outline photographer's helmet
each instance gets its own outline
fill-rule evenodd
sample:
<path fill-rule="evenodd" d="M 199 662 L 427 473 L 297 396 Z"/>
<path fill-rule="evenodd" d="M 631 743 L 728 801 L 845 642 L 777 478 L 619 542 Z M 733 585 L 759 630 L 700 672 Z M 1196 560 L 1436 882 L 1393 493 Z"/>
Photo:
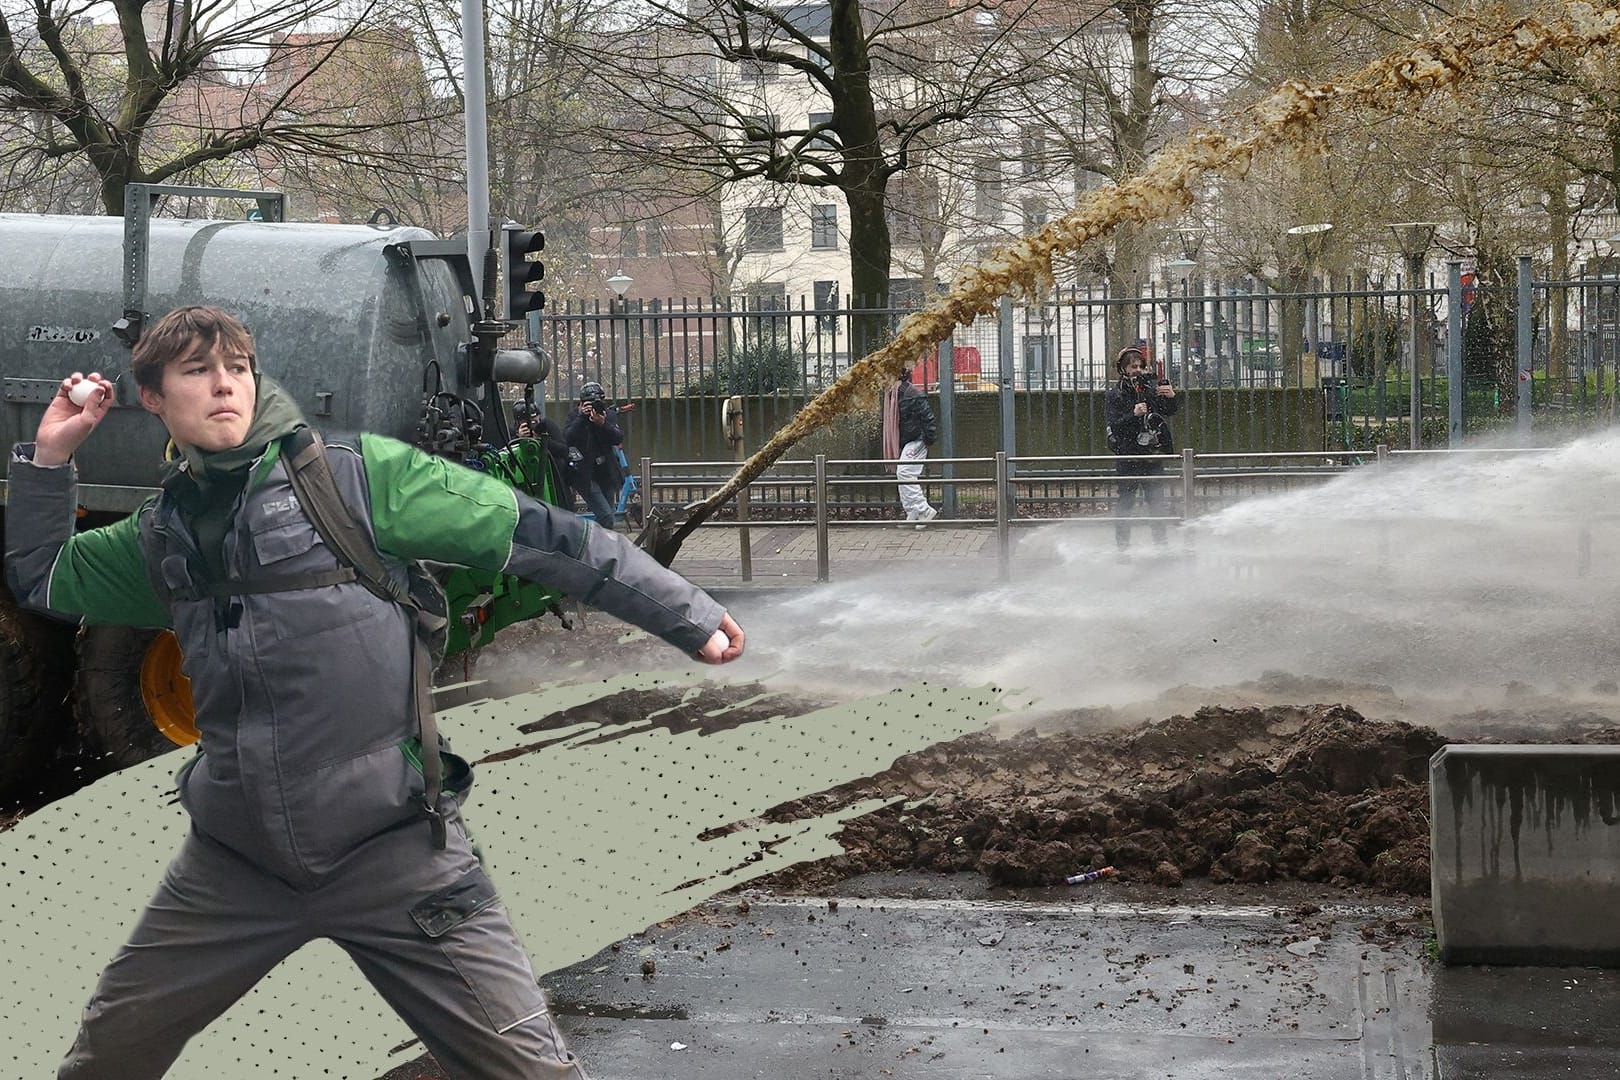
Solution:
<path fill-rule="evenodd" d="M 605 392 L 603 387 L 599 382 L 591 381 L 584 384 L 580 391 L 579 398 L 581 402 L 599 403 L 605 400 Z"/>

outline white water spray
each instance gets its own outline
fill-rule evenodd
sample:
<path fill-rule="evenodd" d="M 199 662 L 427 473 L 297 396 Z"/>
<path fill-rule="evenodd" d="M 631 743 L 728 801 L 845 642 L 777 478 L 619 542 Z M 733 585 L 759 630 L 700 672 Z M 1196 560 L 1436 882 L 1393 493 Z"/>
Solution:
<path fill-rule="evenodd" d="M 750 675 L 772 670 L 788 681 L 856 691 L 925 679 L 959 686 L 987 682 L 1027 693 L 1040 710 L 1137 702 L 1178 686 L 1229 687 L 1277 670 L 1292 676 L 1388 685 L 1397 693 L 1478 702 L 1500 701 L 1508 685 L 1573 699 L 1607 695 L 1620 639 L 1620 436 L 1603 435 L 1530 456 L 1468 455 L 1357 471 L 1308 490 L 1251 499 L 1173 530 L 1167 551 L 1153 547 L 1147 526 L 1135 526 L 1129 563 L 1116 557 L 1112 528 L 1059 525 L 1043 531 L 1058 559 L 1014 561 L 1011 585 L 994 581 L 994 558 L 984 559 L 982 581 L 911 563 L 749 610 L 743 617 L 751 642 Z M 1590 559 L 1582 570 L 1582 530 L 1589 536 Z"/>

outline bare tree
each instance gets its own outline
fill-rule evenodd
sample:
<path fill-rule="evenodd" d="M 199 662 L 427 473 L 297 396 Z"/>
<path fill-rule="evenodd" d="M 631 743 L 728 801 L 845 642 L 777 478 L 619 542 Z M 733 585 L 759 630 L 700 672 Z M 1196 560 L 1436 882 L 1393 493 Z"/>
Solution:
<path fill-rule="evenodd" d="M 364 0 L 357 6 L 340 0 L 292 0 L 255 7 L 234 6 L 213 0 L 177 0 L 162 6 L 126 0 L 111 3 L 117 24 L 96 24 L 88 16 L 101 7 L 72 0 L 7 0 L 0 8 L 0 86 L 11 122 L 4 131 L 3 160 L 22 176 L 31 171 L 62 175 L 64 162 L 93 178 L 102 211 L 122 214 L 127 183 L 176 181 L 251 152 L 295 153 L 363 162 L 378 169 L 403 172 L 409 166 L 375 147 L 372 137 L 380 130 L 400 130 L 425 118 L 416 110 L 381 116 L 354 107 L 309 109 L 306 95 L 313 80 L 373 25 L 373 8 Z M 277 86 L 268 85 L 264 58 L 286 42 L 288 35 L 315 26 L 337 26 L 307 51 L 296 72 Z M 373 88 L 380 94 L 393 93 L 386 85 Z"/>
<path fill-rule="evenodd" d="M 823 5 L 777 6 L 752 0 L 697 0 L 691 3 L 654 2 L 643 20 L 601 41 L 592 56 L 627 123 L 605 134 L 606 149 L 625 160 L 657 160 L 682 177 L 689 193 L 758 184 L 836 189 L 847 207 L 851 283 L 856 302 L 881 306 L 888 296 L 893 246 L 888 202 L 893 179 L 924 161 L 923 149 L 969 133 L 966 124 L 1010 89 L 1036 78 L 1022 41 L 1038 10 L 1032 0 L 952 4 L 939 0 L 889 0 L 878 4 L 833 0 Z M 856 347 L 870 347 L 883 330 L 882 320 L 872 320 Z M 1072 27 L 1048 28 L 1060 41 L 1073 33 Z"/>

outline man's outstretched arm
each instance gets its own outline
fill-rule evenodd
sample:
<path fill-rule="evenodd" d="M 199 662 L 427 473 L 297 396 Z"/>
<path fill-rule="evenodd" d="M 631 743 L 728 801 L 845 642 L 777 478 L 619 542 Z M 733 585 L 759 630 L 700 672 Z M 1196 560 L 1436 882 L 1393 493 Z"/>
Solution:
<path fill-rule="evenodd" d="M 485 474 L 424 453 L 396 440 L 368 435 L 362 437 L 362 452 L 370 493 L 372 517 L 378 548 L 397 557 L 425 559 L 507 573 L 550 587 L 654 634 L 690 655 L 710 663 L 724 663 L 742 654 L 744 633 L 710 596 L 636 547 L 624 536 L 527 496 Z"/>

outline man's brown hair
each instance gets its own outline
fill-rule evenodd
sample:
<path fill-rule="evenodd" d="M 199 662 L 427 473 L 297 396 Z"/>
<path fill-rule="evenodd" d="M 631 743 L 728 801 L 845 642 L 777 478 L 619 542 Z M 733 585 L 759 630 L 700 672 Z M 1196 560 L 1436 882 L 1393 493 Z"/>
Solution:
<path fill-rule="evenodd" d="M 164 368 L 172 361 L 192 358 L 196 354 L 209 355 L 217 346 L 245 355 L 256 371 L 252 334 L 237 318 L 220 308 L 208 306 L 186 306 L 171 311 L 142 333 L 132 351 L 131 370 L 139 387 L 161 393 Z"/>
<path fill-rule="evenodd" d="M 1123 374 L 1130 361 L 1133 357 L 1142 361 L 1145 367 L 1148 361 L 1144 352 L 1140 347 L 1131 346 L 1121 349 L 1117 354 L 1115 363 L 1117 372 Z"/>

